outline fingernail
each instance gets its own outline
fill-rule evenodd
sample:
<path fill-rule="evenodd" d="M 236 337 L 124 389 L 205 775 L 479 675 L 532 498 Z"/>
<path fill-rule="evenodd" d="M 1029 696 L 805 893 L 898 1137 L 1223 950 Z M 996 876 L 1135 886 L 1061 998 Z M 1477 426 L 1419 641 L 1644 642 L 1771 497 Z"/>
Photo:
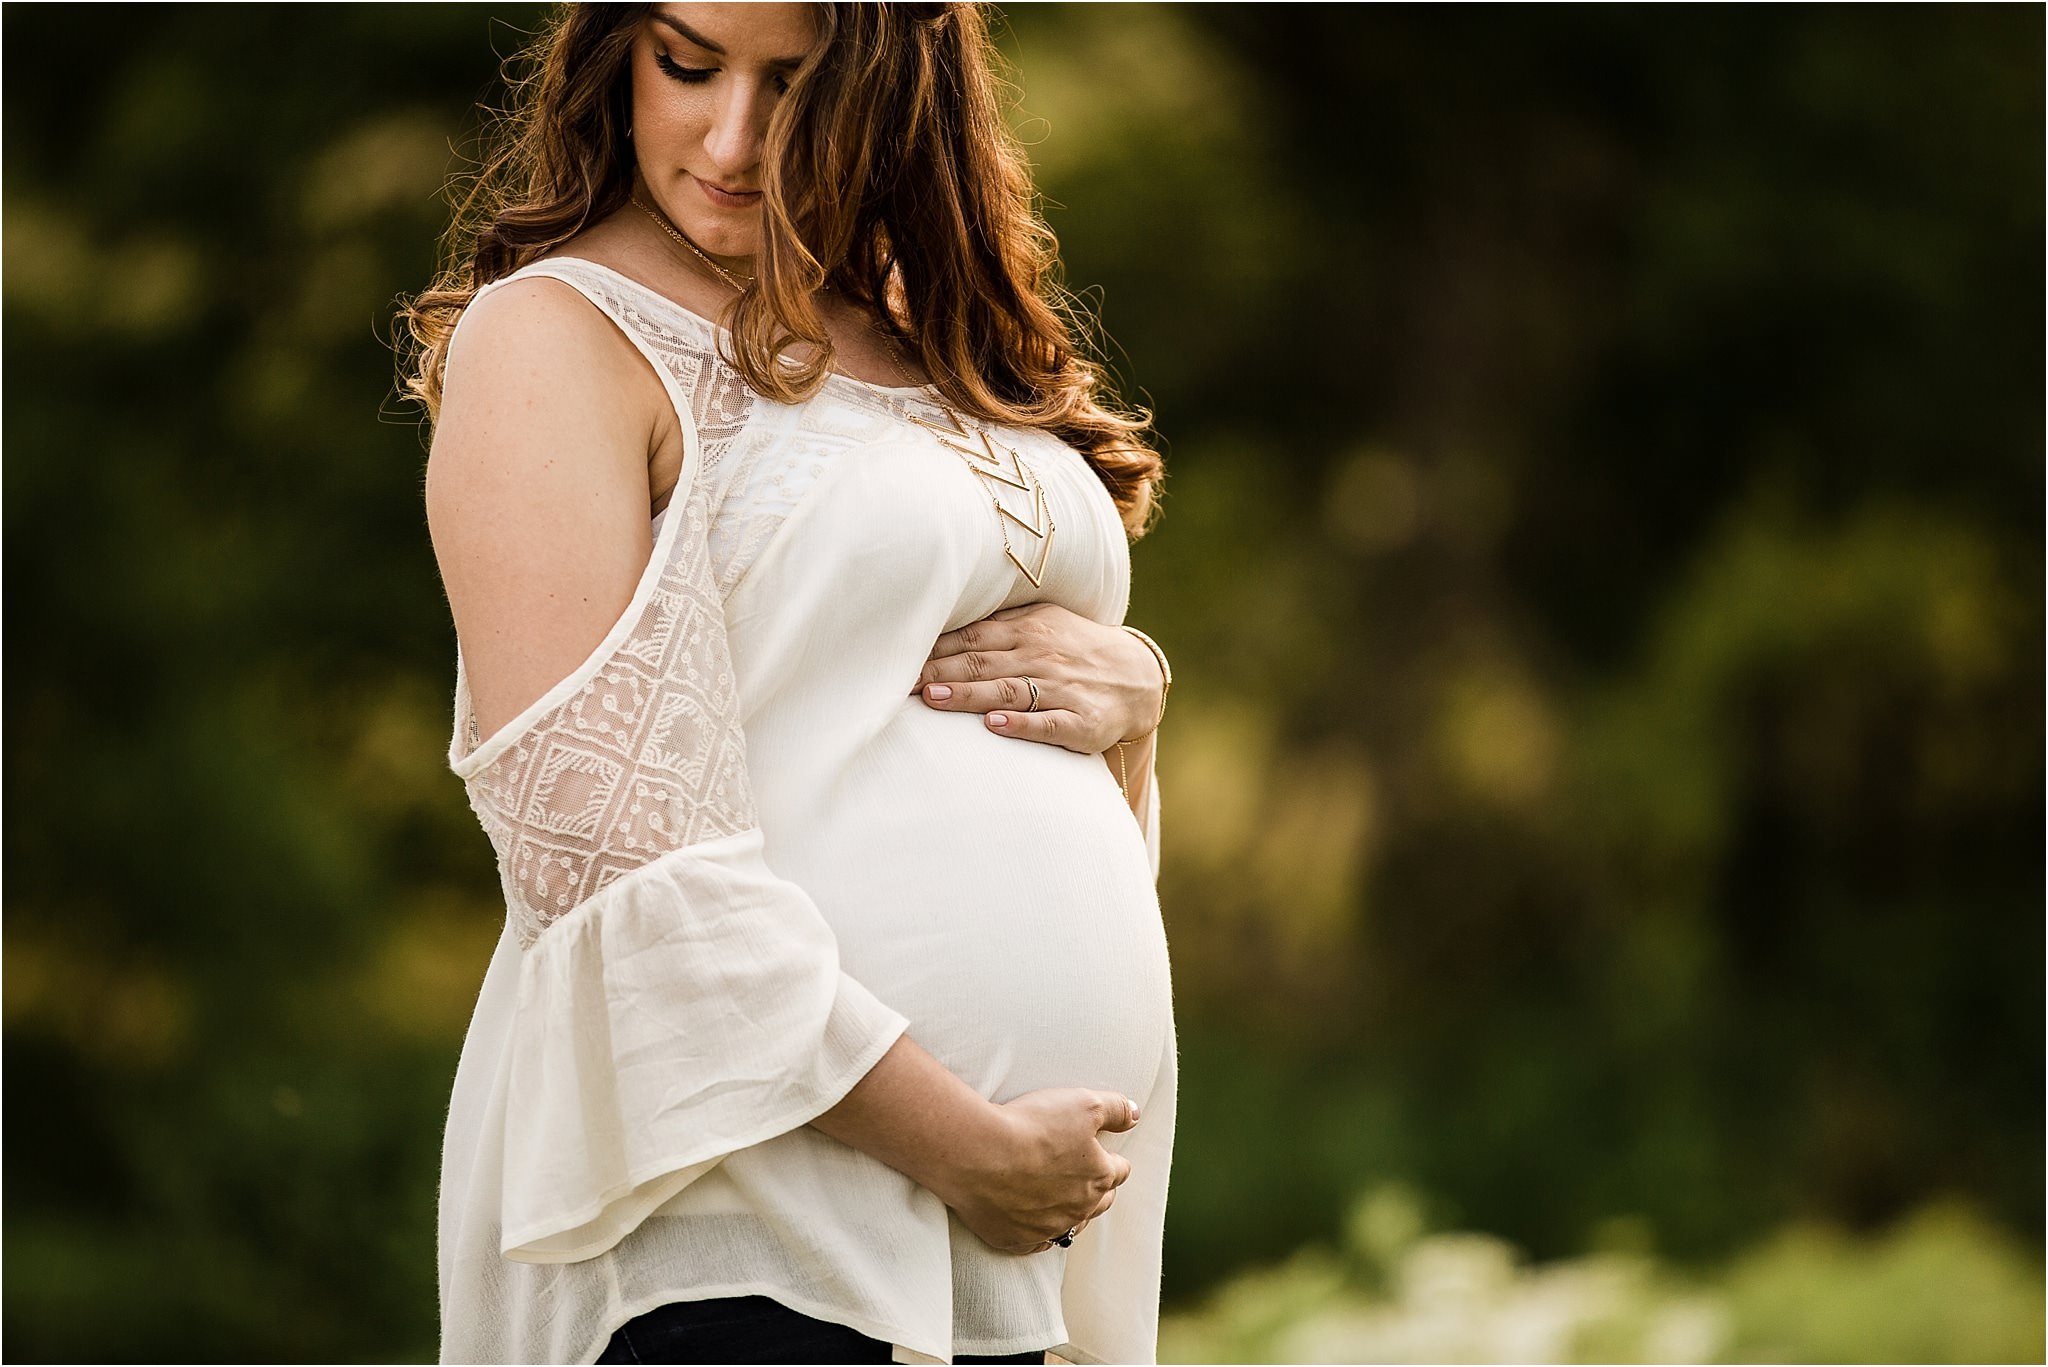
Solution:
<path fill-rule="evenodd" d="M 988 720 L 989 725 L 993 727 L 1002 727 L 1007 725 L 1008 719 L 1006 714 L 999 712 L 989 713 Z"/>
<path fill-rule="evenodd" d="M 1136 1103 L 1127 1099 L 1127 1103 L 1130 1111 L 1130 1120 L 1132 1124 L 1136 1124 L 1140 1117 L 1140 1110 Z"/>
<path fill-rule="evenodd" d="M 948 686 L 941 684 L 933 684 L 927 688 L 927 695 L 930 699 L 941 701 L 949 699 L 952 695 L 952 689 Z"/>

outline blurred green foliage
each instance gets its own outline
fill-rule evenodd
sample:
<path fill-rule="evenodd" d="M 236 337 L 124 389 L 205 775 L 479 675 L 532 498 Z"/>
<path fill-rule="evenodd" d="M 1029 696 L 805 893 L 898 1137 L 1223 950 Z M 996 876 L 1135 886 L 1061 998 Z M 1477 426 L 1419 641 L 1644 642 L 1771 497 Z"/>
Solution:
<path fill-rule="evenodd" d="M 2041 1281 L 2036 1253 L 1962 1208 L 1933 1204 L 1875 1237 L 1856 1238 L 1821 1225 L 1795 1224 L 1707 1275 L 1683 1274 L 1658 1261 L 1628 1224 L 1609 1232 L 1606 1246 L 1573 1258 L 1530 1265 L 1511 1244 L 1482 1233 L 1424 1232 L 1416 1200 L 1398 1186 L 1388 1186 L 1357 1203 L 1338 1248 L 1305 1248 L 1281 1265 L 1240 1274 L 1192 1311 L 1170 1316 L 1162 1330 L 1162 1362 L 1262 1362 L 2023 1362 L 2038 1359 L 2043 1336 Z"/>
<path fill-rule="evenodd" d="M 1631 1263 L 1588 1353 L 1626 1356 L 1669 1298 L 1701 1353 L 1823 1359 L 2039 1356 L 2042 1213 L 2042 49 L 2039 13 L 2019 8 L 1435 8 L 1019 6 L 1004 35 L 1070 283 L 1099 302 L 1117 368 L 1157 415 L 1172 470 L 1164 522 L 1137 550 L 1133 618 L 1168 645 L 1180 680 L 1162 745 L 1165 876 L 1185 1058 L 1166 1285 L 1177 1304 L 1308 1243 L 1344 1248 L 1353 1192 L 1391 1181 L 1423 1194 L 1391 1227 L 1483 1230 L 1551 1267 L 1599 1257 L 1616 1229 L 1652 1230 L 1661 1263 Z M 28 1359 L 393 1359 L 434 1353 L 433 1211 L 440 1127 L 460 1036 L 501 914 L 487 846 L 444 765 L 453 643 L 420 512 L 421 432 L 392 392 L 391 300 L 425 283 L 475 106 L 542 11 L 425 5 L 6 10 L 4 156 L 6 704 L 6 1356 Z M 1263 1329 L 1203 1310 L 1166 1344 L 1278 1352 L 1337 1313 L 1339 1348 L 1389 1292 L 1339 1263 L 1246 1297 Z"/>

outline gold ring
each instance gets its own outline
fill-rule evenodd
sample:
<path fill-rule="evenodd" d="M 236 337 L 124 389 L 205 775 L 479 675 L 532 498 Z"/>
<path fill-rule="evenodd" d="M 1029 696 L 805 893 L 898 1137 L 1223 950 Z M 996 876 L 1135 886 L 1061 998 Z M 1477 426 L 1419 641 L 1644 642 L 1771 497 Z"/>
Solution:
<path fill-rule="evenodd" d="M 1030 676 L 1021 676 L 1029 689 L 1030 702 L 1026 712 L 1036 712 L 1040 706 L 1040 698 L 1038 686 Z"/>

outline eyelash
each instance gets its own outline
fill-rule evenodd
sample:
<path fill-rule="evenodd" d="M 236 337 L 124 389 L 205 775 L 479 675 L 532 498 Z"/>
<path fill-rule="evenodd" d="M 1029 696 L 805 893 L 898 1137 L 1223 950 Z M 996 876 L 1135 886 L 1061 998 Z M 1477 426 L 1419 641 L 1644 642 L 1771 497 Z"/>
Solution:
<path fill-rule="evenodd" d="M 672 78 L 687 84 L 701 84 L 715 74 L 716 68 L 687 68 L 680 65 L 664 51 L 657 49 L 654 57 L 659 68 Z M 788 90 L 788 80 L 778 75 L 775 79 L 775 87 L 780 94 Z"/>
<path fill-rule="evenodd" d="M 708 68 L 700 69 L 682 67 L 665 52 L 657 49 L 655 60 L 660 69 L 673 78 L 691 84 L 701 83 L 709 78 L 714 69 Z"/>

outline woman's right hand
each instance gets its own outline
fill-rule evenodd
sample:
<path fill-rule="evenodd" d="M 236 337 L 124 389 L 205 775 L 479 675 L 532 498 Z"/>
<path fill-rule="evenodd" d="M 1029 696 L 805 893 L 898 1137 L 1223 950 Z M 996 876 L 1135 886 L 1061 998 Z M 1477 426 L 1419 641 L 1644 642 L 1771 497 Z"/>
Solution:
<path fill-rule="evenodd" d="M 1116 1189 L 1131 1175 L 1129 1161 L 1103 1147 L 1099 1135 L 1133 1129 L 1139 1118 L 1136 1104 L 1120 1093 L 1081 1088 L 1054 1088 L 1025 1093 L 1004 1104 L 993 1103 L 965 1083 L 905 1033 L 839 1102 L 811 1120 L 812 1127 L 886 1164 L 932 1192 L 978 1236 L 999 1250 L 1027 1255 L 1109 1209 Z"/>
<path fill-rule="evenodd" d="M 1132 1169 L 1127 1160 L 1101 1145 L 1101 1133 L 1127 1131 L 1137 1124 L 1138 1107 L 1122 1094 L 1077 1088 L 1052 1088 L 1027 1093 L 995 1108 L 997 1122 L 988 1141 L 966 1151 L 938 1195 L 980 1239 L 1001 1251 L 1024 1254 L 1045 1250 L 1052 1240 L 1106 1212 Z"/>

